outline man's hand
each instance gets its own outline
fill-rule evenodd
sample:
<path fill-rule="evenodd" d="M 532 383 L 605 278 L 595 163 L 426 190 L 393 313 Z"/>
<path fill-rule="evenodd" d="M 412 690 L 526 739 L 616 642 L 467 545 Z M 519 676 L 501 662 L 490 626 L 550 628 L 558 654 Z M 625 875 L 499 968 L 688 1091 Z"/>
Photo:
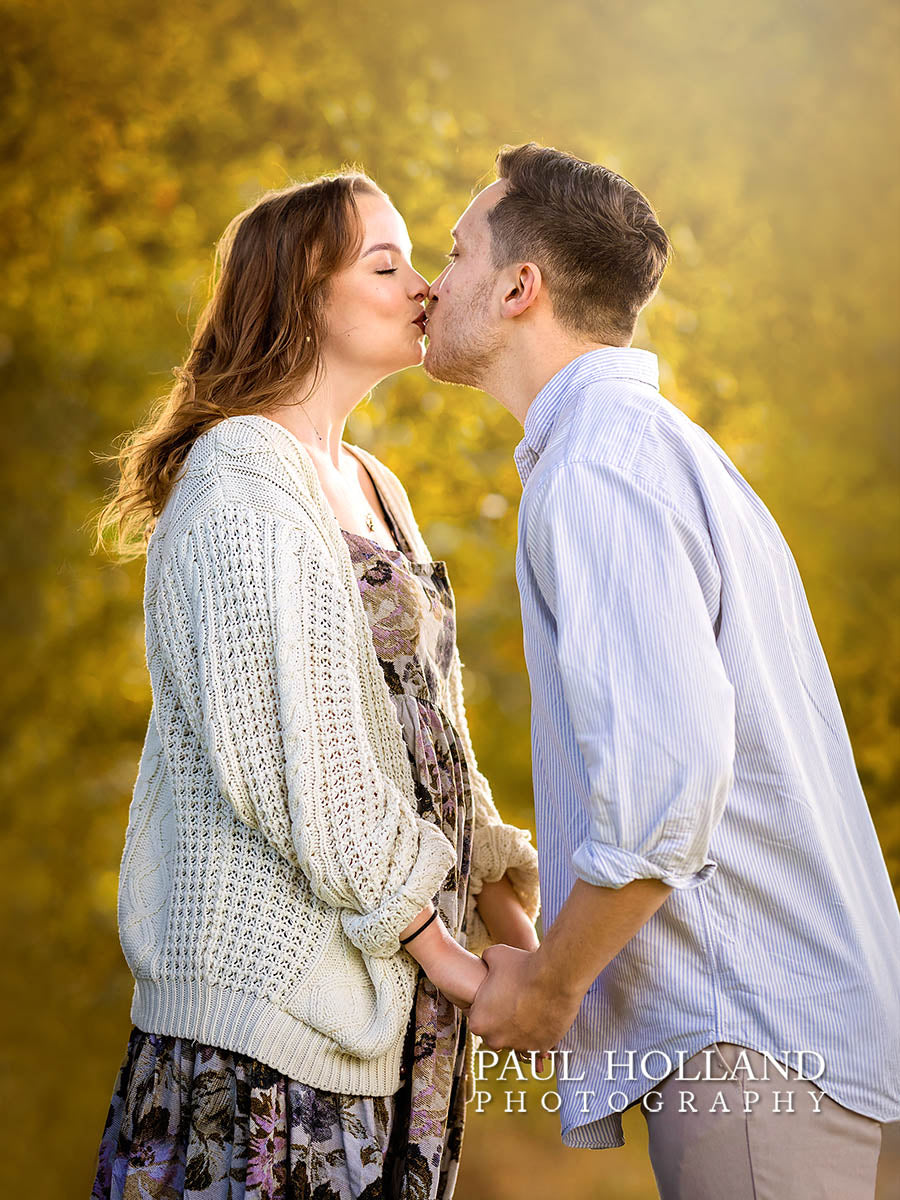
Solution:
<path fill-rule="evenodd" d="M 491 1050 L 510 1049 L 528 1051 L 547 1051 L 553 1048 L 570 1028 L 578 1012 L 583 996 L 575 992 L 566 994 L 540 973 L 537 955 L 505 945 L 494 945 L 487 948 L 482 956 L 489 969 L 487 977 L 482 983 L 468 1012 L 469 1027 Z"/>
<path fill-rule="evenodd" d="M 670 893 L 671 887 L 657 879 L 637 879 L 617 890 L 594 885 L 577 878 L 567 900 L 538 949 L 531 953 L 505 945 L 490 946 L 482 956 L 490 971 L 479 988 L 468 1014 L 471 1032 L 480 1035 L 489 1049 L 552 1050 L 572 1026 L 587 990 L 611 960 L 658 909 Z"/>

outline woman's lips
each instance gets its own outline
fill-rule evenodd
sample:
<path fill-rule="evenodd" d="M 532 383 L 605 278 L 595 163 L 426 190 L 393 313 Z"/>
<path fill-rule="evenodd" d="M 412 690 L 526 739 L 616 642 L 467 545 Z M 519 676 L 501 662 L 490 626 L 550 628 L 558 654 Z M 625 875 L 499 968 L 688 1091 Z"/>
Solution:
<path fill-rule="evenodd" d="M 427 324 L 427 318 L 424 312 L 416 317 L 412 323 L 419 327 L 423 334 L 425 333 Z"/>

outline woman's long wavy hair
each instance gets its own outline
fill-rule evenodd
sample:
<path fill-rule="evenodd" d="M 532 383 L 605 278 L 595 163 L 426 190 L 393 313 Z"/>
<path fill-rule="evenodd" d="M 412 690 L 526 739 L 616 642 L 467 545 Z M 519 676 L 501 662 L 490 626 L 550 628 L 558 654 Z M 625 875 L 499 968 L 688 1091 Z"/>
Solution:
<path fill-rule="evenodd" d="M 176 382 L 143 424 L 126 436 L 117 452 L 100 459 L 119 464 L 119 482 L 97 518 L 95 550 L 106 548 L 121 560 L 141 556 L 193 443 L 201 434 L 228 416 L 265 411 L 285 402 L 300 402 L 308 396 L 321 376 L 321 350 L 326 331 L 325 313 L 330 276 L 354 260 L 361 246 L 362 226 L 355 196 L 384 193 L 362 172 L 346 171 L 269 192 L 231 221 L 217 245 L 210 299 L 200 316 L 184 366 L 175 369 Z"/>

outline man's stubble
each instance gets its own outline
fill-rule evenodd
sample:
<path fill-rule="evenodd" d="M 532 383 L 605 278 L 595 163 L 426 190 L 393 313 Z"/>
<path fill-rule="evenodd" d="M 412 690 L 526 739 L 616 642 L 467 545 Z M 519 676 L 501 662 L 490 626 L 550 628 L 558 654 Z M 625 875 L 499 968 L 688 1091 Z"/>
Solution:
<path fill-rule="evenodd" d="M 470 300 L 463 305 L 457 299 L 457 314 L 462 309 L 466 316 L 443 314 L 441 338 L 438 342 L 430 341 L 423 365 L 427 375 L 434 380 L 480 388 L 501 351 L 502 343 L 500 332 L 489 327 L 487 316 L 493 281 L 489 279 L 484 281 L 475 289 Z"/>

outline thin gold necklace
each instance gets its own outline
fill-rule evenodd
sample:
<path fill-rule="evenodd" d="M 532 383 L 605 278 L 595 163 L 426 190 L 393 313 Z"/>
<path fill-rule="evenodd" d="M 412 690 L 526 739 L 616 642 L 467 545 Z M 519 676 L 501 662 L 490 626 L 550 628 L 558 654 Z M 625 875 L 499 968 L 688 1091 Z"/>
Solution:
<path fill-rule="evenodd" d="M 372 511 L 368 510 L 365 516 L 365 524 L 368 531 L 375 532 L 375 526 L 374 515 Z M 308 420 L 320 443 L 324 441 L 318 431 L 308 412 L 306 412 L 305 406 L 301 405 L 301 410 Z"/>

